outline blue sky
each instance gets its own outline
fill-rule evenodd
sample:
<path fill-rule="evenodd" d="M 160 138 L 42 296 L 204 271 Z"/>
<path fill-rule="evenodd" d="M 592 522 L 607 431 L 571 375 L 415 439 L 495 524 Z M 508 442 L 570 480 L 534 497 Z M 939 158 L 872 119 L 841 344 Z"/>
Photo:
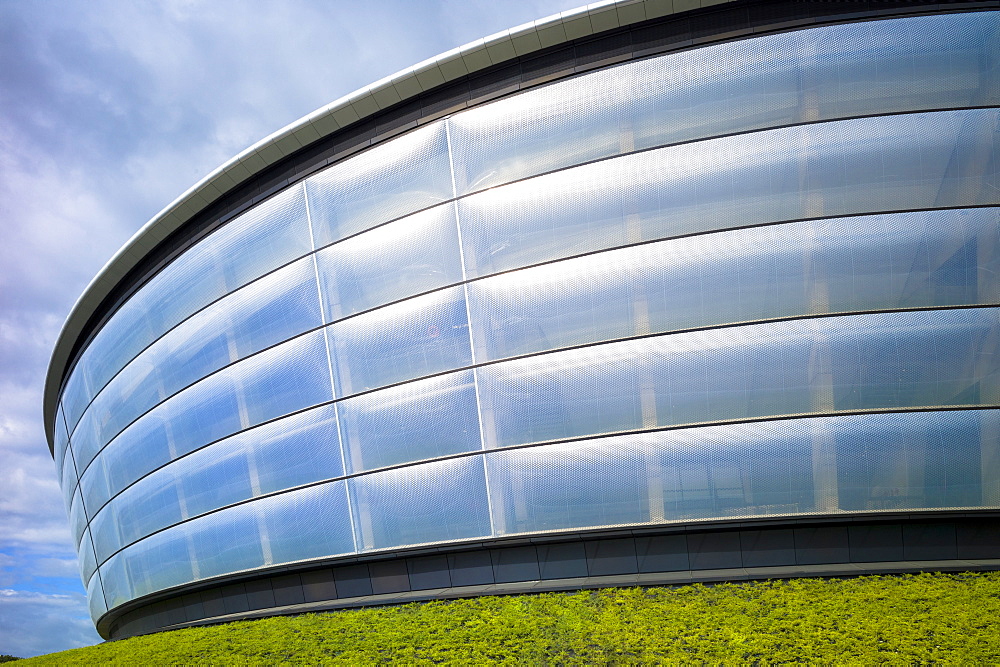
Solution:
<path fill-rule="evenodd" d="M 343 0 L 78 0 L 0 0 L 0 293 L 0 654 L 31 656 L 100 642 L 88 615 L 62 499 L 44 437 L 41 415 L 42 385 L 50 353 L 65 316 L 90 279 L 138 228 L 187 188 L 243 148 L 334 99 L 431 56 L 498 31 L 583 4 L 580 0 L 379 0 L 366 3 Z"/>

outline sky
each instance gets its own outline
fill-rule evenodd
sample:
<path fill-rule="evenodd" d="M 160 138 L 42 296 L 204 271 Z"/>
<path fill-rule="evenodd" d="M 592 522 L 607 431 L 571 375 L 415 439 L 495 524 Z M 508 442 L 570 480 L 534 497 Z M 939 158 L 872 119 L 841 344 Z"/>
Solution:
<path fill-rule="evenodd" d="M 0 653 L 27 657 L 101 642 L 89 618 L 67 517 L 42 425 L 42 389 L 49 357 L 65 317 L 92 277 L 143 224 L 194 183 L 249 145 L 337 98 L 420 61 L 495 32 L 583 4 L 581 0 L 33 0 L 0 0 L 0 531 Z"/>

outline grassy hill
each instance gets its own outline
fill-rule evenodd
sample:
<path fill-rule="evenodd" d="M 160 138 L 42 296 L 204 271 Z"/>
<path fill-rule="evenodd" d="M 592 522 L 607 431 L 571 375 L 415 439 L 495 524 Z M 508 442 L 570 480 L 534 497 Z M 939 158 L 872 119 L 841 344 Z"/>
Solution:
<path fill-rule="evenodd" d="M 903 664 L 926 663 L 973 665 L 1000 664 L 1000 573 L 964 573 L 821 580 L 810 579 L 670 588 L 620 589 L 528 596 L 491 597 L 259 620 L 175 631 L 47 655 L 16 663 L 20 665 L 181 664 L 368 664 L 384 662 L 415 663 L 646 663 L 650 662 L 773 663 L 786 661 L 847 664 Z"/>

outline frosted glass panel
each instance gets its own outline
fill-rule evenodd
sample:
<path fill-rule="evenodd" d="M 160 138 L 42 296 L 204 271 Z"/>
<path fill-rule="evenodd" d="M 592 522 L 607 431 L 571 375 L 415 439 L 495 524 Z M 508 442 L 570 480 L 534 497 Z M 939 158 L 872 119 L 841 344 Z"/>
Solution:
<path fill-rule="evenodd" d="M 640 149 L 742 131 L 849 116 L 940 108 L 995 105 L 1000 101 L 1000 79 L 997 35 L 1000 18 L 997 13 L 968 13 L 829 26 L 731 42 L 619 65 L 531 90 L 450 117 L 458 192 L 465 193 L 587 161 Z"/>
<path fill-rule="evenodd" d="M 89 585 L 90 580 L 97 568 L 94 551 L 91 542 L 89 530 L 86 530 L 78 548 L 81 578 L 85 587 Z"/>
<path fill-rule="evenodd" d="M 103 453 L 111 490 L 117 492 L 147 473 L 175 458 L 209 443 L 259 423 L 333 399 L 323 331 L 317 331 L 253 356 L 209 377 L 161 404 L 138 420 L 107 446 Z"/>
<path fill-rule="evenodd" d="M 469 304 L 472 321 L 476 323 L 477 359 L 494 359 L 603 340 L 698 327 L 809 314 L 967 304 L 991 304 L 1000 300 L 1000 208 L 936 211 L 817 220 L 702 235 L 614 250 L 490 277 L 469 284 Z"/>
<path fill-rule="evenodd" d="M 480 449 L 481 445 L 473 371 L 462 372 L 410 383 L 345 400 L 339 406 L 346 455 L 351 472 L 355 472 Z"/>
<path fill-rule="evenodd" d="M 487 503 L 483 462 L 478 456 L 416 465 L 348 479 L 360 549 L 365 550 L 441 541 L 488 536 L 491 530 Z"/>
<path fill-rule="evenodd" d="M 837 511 L 897 510 L 995 505 L 1000 499 L 985 497 L 987 474 L 980 463 L 997 455 L 1000 411 L 981 411 L 859 415 L 705 427 L 607 438 L 488 453 L 487 458 L 497 534 L 505 534 L 703 519 L 822 513 Z"/>
<path fill-rule="evenodd" d="M 78 480 L 74 460 L 73 447 L 71 443 L 67 448 L 68 453 L 61 473 L 60 484 L 67 513 L 69 513 L 73 494 L 76 489 Z"/>
<path fill-rule="evenodd" d="M 353 551 L 344 482 L 334 482 L 244 504 L 202 517 L 156 534 L 129 547 L 110 558 L 101 570 L 116 578 L 115 589 L 108 592 L 113 605 L 165 588 L 234 572 L 310 558 L 339 555 Z"/>
<path fill-rule="evenodd" d="M 989 109 L 868 118 L 794 127 L 705 141 L 629 155 L 518 182 L 458 200 L 468 274 L 480 276 L 525 265 L 630 243 L 728 228 L 788 220 L 871 212 L 998 203 L 1000 177 L 995 128 L 1000 111 Z"/>
<path fill-rule="evenodd" d="M 60 398 L 60 404 L 65 411 L 65 416 L 70 432 L 73 429 L 89 403 L 96 393 L 96 389 L 90 386 L 87 374 L 81 367 L 82 362 L 78 362 L 69 373 Z"/>
<path fill-rule="evenodd" d="M 79 549 L 82 538 L 87 525 L 88 519 L 83 504 L 79 490 L 73 494 L 69 512 L 69 522 L 74 545 Z"/>
<path fill-rule="evenodd" d="M 86 386 L 95 392 L 141 350 L 184 319 L 217 298 L 309 251 L 311 247 L 302 186 L 294 186 L 271 198 L 229 222 L 180 256 L 157 274 L 120 308 L 95 337 L 81 357 L 74 372 L 87 374 Z M 74 425 L 85 403 L 74 398 L 70 422 Z"/>
<path fill-rule="evenodd" d="M 471 364 L 471 355 L 466 308 L 463 290 L 459 287 L 435 292 L 344 320 L 331 326 L 332 337 L 336 344 L 337 369 L 340 384 L 338 393 L 342 396 Z"/>
<path fill-rule="evenodd" d="M 90 580 L 87 586 L 87 595 L 89 610 L 92 621 L 96 624 L 97 621 L 107 610 L 103 591 L 100 584 L 100 577 L 93 576 Z"/>
<path fill-rule="evenodd" d="M 309 559 L 334 556 L 353 552 L 355 548 L 350 521 L 345 483 L 341 481 L 307 488 L 256 501 L 252 506 L 261 518 L 261 533 L 267 556 L 274 563 L 294 562 Z"/>
<path fill-rule="evenodd" d="M 123 561 L 120 555 L 116 555 L 99 568 L 101 583 L 106 579 L 107 583 L 103 585 L 105 598 L 107 602 L 107 608 L 111 609 L 124 603 L 133 598 L 132 585 L 123 566 Z M 93 578 L 92 583 L 97 579 Z"/>
<path fill-rule="evenodd" d="M 80 485 L 83 496 L 86 500 L 92 514 L 96 514 L 112 495 L 108 480 L 105 457 L 98 456 L 88 467 L 81 478 Z"/>
<path fill-rule="evenodd" d="M 788 414 L 881 408 L 992 404 L 1000 395 L 1000 355 L 996 355 L 998 309 L 977 309 L 868 315 L 794 321 L 670 335 L 569 350 L 484 367 L 479 377 L 482 398 L 495 415 L 497 444 L 502 446 L 652 427 Z"/>
<path fill-rule="evenodd" d="M 330 321 L 416 294 L 462 281 L 462 272 L 457 230 L 453 204 L 446 204 L 394 222 L 338 243 L 318 253 L 317 259 L 326 301 L 326 315 Z"/>
<path fill-rule="evenodd" d="M 143 352 L 115 377 L 92 403 L 77 429 L 81 437 L 94 437 L 98 446 L 105 444 L 133 420 L 161 401 L 194 382 L 226 365 L 322 324 L 314 269 L 311 258 L 306 258 L 267 276 L 214 303 L 179 325 Z"/>
<path fill-rule="evenodd" d="M 66 454 L 66 450 L 69 440 L 68 433 L 65 424 L 63 409 L 60 403 L 57 407 L 53 436 L 53 454 L 57 475 L 61 475 Z"/>
<path fill-rule="evenodd" d="M 99 515 L 100 520 L 116 527 L 121 542 L 115 548 L 128 544 L 179 521 L 257 496 L 343 475 L 334 408 L 330 405 L 308 411 L 243 432 L 186 456 L 148 475 L 116 497 Z"/>
<path fill-rule="evenodd" d="M 338 163 L 306 180 L 306 185 L 316 247 L 322 247 L 332 242 L 390 220 L 442 202 L 452 196 L 447 140 L 444 123 L 438 122 L 399 137 Z"/>

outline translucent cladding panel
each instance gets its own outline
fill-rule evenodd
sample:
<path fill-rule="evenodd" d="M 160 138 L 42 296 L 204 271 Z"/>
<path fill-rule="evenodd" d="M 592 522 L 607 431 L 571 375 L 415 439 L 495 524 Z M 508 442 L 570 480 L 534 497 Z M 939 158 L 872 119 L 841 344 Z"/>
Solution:
<path fill-rule="evenodd" d="M 81 368 L 81 362 L 77 362 L 72 368 L 67 375 L 60 399 L 60 404 L 63 408 L 68 427 L 71 431 L 95 394 L 98 388 L 91 387 L 86 373 Z"/>
<path fill-rule="evenodd" d="M 112 609 L 132 599 L 132 584 L 124 567 L 125 562 L 120 552 L 100 566 L 98 572 L 98 577 L 92 578 L 92 583 L 96 580 L 100 580 L 104 593 L 107 609 Z"/>
<path fill-rule="evenodd" d="M 943 210 L 806 221 L 695 236 L 618 249 L 507 273 L 468 283 L 468 297 L 477 359 L 493 359 L 604 340 L 690 328 L 808 314 L 1000 302 L 1000 208 Z"/>
<path fill-rule="evenodd" d="M 120 514 L 127 514 L 130 508 L 124 503 L 115 498 L 102 508 L 91 521 L 89 526 L 98 564 L 103 563 L 128 542 L 122 536 L 122 529 L 118 522 Z M 172 498 L 161 497 L 162 507 L 157 508 L 160 515 L 168 513 L 173 514 L 176 520 L 180 520 L 181 510 L 176 497 Z"/>
<path fill-rule="evenodd" d="M 335 342 L 339 383 L 338 393 L 342 396 L 471 364 L 471 352 L 464 292 L 460 286 L 435 292 L 353 317 L 331 325 L 332 337 Z"/>
<path fill-rule="evenodd" d="M 836 476 L 839 508 L 854 511 L 957 507 L 1000 507 L 1000 411 L 984 410 L 887 416 L 885 428 L 875 431 L 871 424 L 880 420 L 873 418 L 851 420 L 833 433 L 836 450 Z"/>
<path fill-rule="evenodd" d="M 78 431 L 92 434 L 99 446 L 105 444 L 133 420 L 167 397 L 224 366 L 322 324 L 315 273 L 311 258 L 305 258 L 268 275 L 221 299 L 189 318 L 151 345 L 111 380 L 95 399 L 81 420 Z M 89 420 L 94 422 L 92 427 L 85 426 Z"/>
<path fill-rule="evenodd" d="M 447 200 L 453 196 L 446 131 L 443 121 L 416 130 L 340 162 L 309 178 L 306 183 L 316 247 L 320 247 L 387 221 Z"/>
<path fill-rule="evenodd" d="M 92 406 L 82 417 L 74 431 L 73 440 L 73 448 L 76 460 L 82 476 L 90 460 L 94 459 L 106 443 L 99 434 L 100 422 L 104 420 L 110 420 L 113 413 L 114 406 L 98 406 L 95 410 Z"/>
<path fill-rule="evenodd" d="M 780 221 L 886 211 L 996 204 L 1000 187 L 996 126 L 1000 110 L 982 110 L 924 113 L 840 121 L 764 131 L 638 153 L 549 174 L 466 197 L 458 202 L 468 274 L 478 276 L 557 258 L 642 241 Z"/>
<path fill-rule="evenodd" d="M 316 331 L 265 351 L 228 367 L 196 384 L 156 407 L 134 423 L 106 447 L 102 453 L 107 472 L 110 491 L 116 493 L 146 474 L 174 459 L 209 443 L 255 425 L 333 399 L 323 331 Z"/>
<path fill-rule="evenodd" d="M 109 483 L 105 457 L 99 456 L 94 459 L 81 476 L 80 485 L 83 497 L 87 500 L 88 506 L 93 514 L 97 513 L 100 509 L 113 495 Z"/>
<path fill-rule="evenodd" d="M 58 404 L 56 414 L 54 419 L 53 440 L 53 456 L 57 475 L 61 476 L 69 438 L 64 419 L 63 410 L 61 404 Z"/>
<path fill-rule="evenodd" d="M 103 590 L 101 586 L 101 579 L 97 576 L 92 576 L 87 585 L 87 597 L 89 610 L 91 619 L 95 624 L 98 620 L 107 610 L 107 606 L 105 602 Z"/>
<path fill-rule="evenodd" d="M 78 490 L 73 496 L 69 512 L 69 520 L 75 547 L 79 550 L 83 534 L 87 526 L 88 520 L 80 494 Z"/>
<path fill-rule="evenodd" d="M 976 410 L 839 416 L 680 429 L 487 453 L 495 525 L 499 534 L 705 519 L 851 511 L 995 506 L 997 501 L 981 494 L 982 483 L 990 474 L 983 462 L 996 461 L 1000 412 Z"/>
<path fill-rule="evenodd" d="M 281 494 L 256 501 L 252 505 L 261 518 L 261 536 L 266 549 L 265 556 L 275 563 L 285 563 L 355 552 L 345 481 L 338 481 Z"/>
<path fill-rule="evenodd" d="M 122 544 L 128 544 L 180 521 L 258 496 L 343 475 L 334 406 L 328 405 L 251 429 L 194 452 L 150 474 L 125 490 L 100 515 L 109 514 L 108 522 L 119 530 Z"/>
<path fill-rule="evenodd" d="M 421 464 L 354 477 L 348 480 L 360 550 L 379 549 L 417 544 L 489 536 L 491 530 L 483 462 L 479 455 Z"/>
<path fill-rule="evenodd" d="M 151 279 L 117 311 L 90 343 L 73 372 L 87 374 L 88 400 L 118 371 L 141 350 L 188 316 L 225 294 L 309 251 L 311 247 L 303 186 L 294 186 L 271 198 L 229 222 L 186 251 Z M 74 425 L 86 403 L 75 399 L 65 401 L 70 423 Z"/>
<path fill-rule="evenodd" d="M 339 403 L 339 414 L 342 427 L 345 453 L 350 471 L 356 472 L 403 463 L 481 449 L 481 442 L 473 372 L 469 370 L 409 383 L 348 399 Z"/>
<path fill-rule="evenodd" d="M 449 118 L 457 188 L 462 194 L 591 160 L 650 147 L 737 132 L 819 120 L 927 109 L 994 105 L 1000 101 L 999 14 L 994 12 L 910 18 L 822 27 L 738 41 L 623 64 L 531 90 Z"/>
<path fill-rule="evenodd" d="M 326 313 L 330 321 L 416 294 L 462 281 L 462 271 L 457 228 L 453 204 L 445 204 L 396 221 L 335 244 L 317 253 L 317 261 L 326 300 Z"/>
<path fill-rule="evenodd" d="M 310 558 L 339 555 L 353 551 L 350 522 L 343 482 L 334 482 L 231 507 L 193 520 L 155 534 L 115 554 L 102 568 L 108 578 L 116 577 L 116 590 L 108 597 L 113 607 L 129 599 L 197 580 Z"/>
<path fill-rule="evenodd" d="M 478 381 L 485 411 L 494 415 L 497 445 L 503 446 L 627 430 L 712 421 L 843 410 L 996 403 L 1000 384 L 997 308 L 864 315 L 801 320 L 674 334 L 568 350 L 481 367 Z"/>
<path fill-rule="evenodd" d="M 643 523 L 649 521 L 648 473 L 644 470 L 642 453 L 626 438 L 607 438 L 600 440 L 569 443 L 487 453 L 486 457 L 495 527 L 497 535 L 524 532 Z"/>
<path fill-rule="evenodd" d="M 60 484 L 67 513 L 70 512 L 73 495 L 77 488 L 78 484 L 77 470 L 74 461 L 73 445 L 69 444 L 67 448 L 67 455 L 61 473 L 61 479 Z"/>
<path fill-rule="evenodd" d="M 97 568 L 94 551 L 92 545 L 89 530 L 85 532 L 79 548 L 79 559 L 81 578 L 84 586 L 89 586 L 90 580 Z"/>

